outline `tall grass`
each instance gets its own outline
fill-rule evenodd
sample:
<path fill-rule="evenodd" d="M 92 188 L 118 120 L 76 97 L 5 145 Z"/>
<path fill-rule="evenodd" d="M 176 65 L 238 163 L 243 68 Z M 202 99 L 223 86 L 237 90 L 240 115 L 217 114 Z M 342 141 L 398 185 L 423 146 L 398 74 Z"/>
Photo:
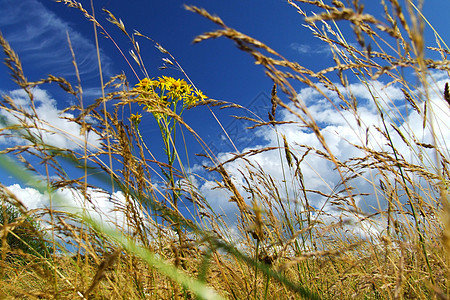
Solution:
<path fill-rule="evenodd" d="M 237 104 L 207 98 L 199 91 L 178 62 L 162 45 L 138 32 L 129 33 L 122 21 L 107 11 L 109 18 L 130 40 L 134 48 L 129 57 L 123 54 L 132 69 L 130 80 L 123 74 L 115 76 L 101 86 L 103 96 L 89 106 L 84 105 L 80 80 L 74 85 L 62 78 L 51 75 L 37 82 L 28 82 L 19 58 L 1 34 L 0 40 L 13 81 L 28 94 L 28 105 L 19 105 L 8 95 L 2 95 L 1 108 L 4 116 L 1 136 L 23 140 L 3 150 L 0 162 L 3 170 L 50 197 L 50 206 L 33 215 L 7 187 L 1 186 L 2 205 L 14 205 L 23 217 L 5 218 L 0 231 L 2 260 L 0 294 L 1 298 L 122 298 L 131 299 L 228 298 L 232 299 L 351 298 L 449 298 L 450 208 L 447 197 L 449 177 L 449 155 L 445 137 L 449 127 L 438 118 L 450 112 L 450 92 L 444 78 L 448 75 L 448 48 L 437 31 L 434 45 L 425 45 L 423 29 L 433 23 L 422 15 L 420 5 L 406 0 L 404 6 L 395 0 L 381 1 L 382 19 L 366 13 L 358 0 L 348 4 L 337 1 L 288 1 L 306 27 L 329 48 L 335 64 L 320 71 L 312 71 L 297 62 L 288 60 L 268 46 L 226 25 L 220 18 L 194 6 L 185 8 L 216 24 L 220 29 L 196 36 L 194 43 L 223 36 L 233 41 L 239 49 L 251 55 L 273 81 L 269 117 L 238 117 L 252 123 L 253 130 L 265 128 L 277 136 L 277 146 L 249 149 L 225 156 L 213 152 L 181 115 L 184 110 L 206 105 L 212 115 L 217 108 L 243 108 Z M 70 121 L 80 126 L 83 139 L 78 140 L 40 118 L 36 110 L 33 88 L 55 82 L 79 102 L 66 110 L 73 113 Z M 204 149 L 205 169 L 216 178 L 215 184 L 236 208 L 238 224 L 229 224 L 223 220 L 220 210 L 198 189 L 204 173 L 194 174 L 188 160 L 179 153 L 190 153 L 184 135 L 192 135 Z M 337 133 L 337 138 L 352 145 L 357 156 L 342 158 L 322 129 L 324 119 L 315 113 L 314 104 L 302 101 L 297 86 L 311 87 L 359 138 L 360 142 L 346 141 L 346 133 Z M 147 74 L 137 38 L 150 40 L 163 55 L 164 63 L 179 70 L 183 81 L 166 77 L 151 81 L 160 74 Z M 37 251 L 23 251 L 8 244 L 8 235 L 18 235 L 17 226 L 33 226 L 34 222 L 23 222 L 33 216 L 47 231 L 37 235 L 49 248 L 46 256 Z M 306 170 L 312 158 L 327 161 L 332 166 L 336 181 L 328 184 L 329 189 L 310 189 Z M 124 218 L 106 222 L 88 210 L 104 186 L 110 186 L 106 193 Z M 141 118 L 155 118 L 161 133 L 167 160 L 156 159 L 150 142 L 140 132 Z M 375 125 L 364 118 L 364 109 L 352 89 L 354 80 L 365 87 L 379 120 Z M 294 125 L 315 136 L 311 144 L 297 145 L 286 136 L 285 125 Z M 253 158 L 269 153 L 282 169 L 283 180 L 277 180 Z M 63 0 L 64 5 L 75 8 L 115 43 L 114 39 L 94 16 L 75 1 Z M 47 134 L 63 135 L 80 146 L 74 149 L 63 149 L 46 141 Z M 63 189 L 82 199 L 82 208 L 62 208 L 71 203 Z M 393 86 L 402 91 L 405 100 L 401 103 L 383 91 Z M 361 202 L 375 198 L 379 205 L 369 211 L 362 209 Z M 82 177 L 72 178 L 66 170 L 67 165 L 83 170 Z M 347 23 L 352 26 L 353 34 L 346 37 L 341 29 Z M 421 133 L 414 131 L 410 119 L 420 123 Z M 99 137 L 100 145 L 90 144 L 89 136 Z M 116 191 L 123 193 L 123 201 L 112 198 Z M 234 179 L 233 167 L 241 175 L 242 181 Z M 317 12 L 310 16 L 304 12 L 314 6 Z M 76 53 L 71 53 L 78 78 Z M 280 110 L 289 117 L 279 121 Z M 436 52 L 441 58 L 432 60 Z M 225 127 L 220 124 L 232 144 Z"/>

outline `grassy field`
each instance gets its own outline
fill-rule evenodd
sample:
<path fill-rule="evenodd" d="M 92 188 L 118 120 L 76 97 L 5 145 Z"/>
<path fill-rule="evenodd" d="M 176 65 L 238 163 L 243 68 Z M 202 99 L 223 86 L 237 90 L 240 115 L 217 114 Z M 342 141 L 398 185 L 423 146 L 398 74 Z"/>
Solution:
<path fill-rule="evenodd" d="M 2 118 L 1 136 L 24 140 L 3 150 L 0 162 L 2 169 L 31 187 L 50 196 L 54 207 L 29 211 L 12 191 L 2 185 L 0 287 L 0 299 L 88 299 L 387 299 L 449 299 L 450 208 L 447 194 L 450 179 L 447 137 L 450 106 L 448 48 L 437 31 L 433 45 L 424 45 L 423 32 L 429 21 L 410 0 L 404 5 L 396 0 L 381 1 L 379 5 L 384 14 L 380 19 L 365 13 L 358 2 L 322 1 L 287 1 L 315 36 L 328 46 L 335 64 L 321 71 L 313 71 L 285 58 L 270 47 L 228 26 L 219 18 L 198 7 L 186 6 L 187 10 L 200 15 L 219 26 L 219 30 L 198 35 L 194 42 L 222 37 L 230 40 L 262 66 L 273 82 L 270 112 L 261 119 L 242 117 L 253 124 L 253 130 L 268 128 L 278 137 L 278 146 L 252 149 L 228 155 L 227 160 L 219 160 L 202 139 L 182 118 L 183 111 L 207 105 L 212 113 L 219 108 L 241 109 L 240 105 L 208 98 L 198 89 L 170 52 L 149 38 L 166 57 L 165 63 L 180 69 L 180 78 L 160 77 L 146 72 L 136 40 L 146 36 L 127 32 L 122 22 L 110 13 L 110 21 L 119 27 L 135 47 L 132 57 L 143 74 L 139 83 L 133 87 L 123 74 L 104 79 L 103 96 L 90 106 L 84 106 L 82 87 L 51 75 L 38 82 L 29 82 L 18 57 L 1 34 L 0 40 L 13 81 L 28 94 L 28 105 L 17 105 L 9 95 L 2 95 L 1 110 L 15 118 Z M 44 133 L 65 134 L 38 117 L 32 89 L 55 82 L 78 102 L 70 110 L 73 116 L 69 121 L 79 125 L 84 138 L 76 150 L 54 147 L 43 139 Z M 304 102 L 294 87 L 300 83 L 313 89 L 362 138 L 360 143 L 349 142 L 357 155 L 343 161 L 321 128 L 323 122 L 310 104 Z M 192 135 L 203 148 L 206 170 L 216 178 L 214 189 L 222 190 L 237 212 L 237 224 L 228 224 L 198 187 L 203 175 L 194 174 L 181 154 L 189 145 L 178 142 L 182 135 Z M 67 201 L 60 189 L 66 189 L 79 196 L 86 207 L 95 202 L 97 187 L 89 180 L 91 176 L 123 194 L 123 200 L 116 207 L 123 219 L 108 224 L 84 209 L 61 209 Z M 304 172 L 309 157 L 318 157 L 332 164 L 337 179 L 330 191 L 308 189 Z M 152 145 L 141 133 L 139 125 L 143 118 L 152 118 L 159 127 L 167 160 L 154 160 Z M 352 85 L 355 80 L 371 95 L 369 103 L 377 113 L 378 121 L 375 125 L 365 118 Z M 289 122 L 316 136 L 312 145 L 299 145 L 291 142 L 280 129 Z M 271 153 L 282 168 L 284 180 L 279 182 L 252 158 L 260 153 Z M 74 7 L 73 13 L 82 13 L 106 35 L 100 22 L 75 1 L 63 0 L 61 4 Z M 380 90 L 394 87 L 402 93 L 403 102 L 395 101 Z M 380 205 L 369 212 L 361 208 L 361 199 L 376 199 Z M 299 7 L 305 3 L 319 7 L 322 13 L 308 15 Z M 68 163 L 85 175 L 71 179 L 64 170 Z M 235 181 L 230 167 L 238 166 L 244 181 Z M 99 136 L 100 146 L 89 145 L 87 135 Z M 343 36 L 340 29 L 345 24 L 353 28 L 352 36 Z M 291 121 L 277 120 L 281 110 Z M 348 137 L 343 133 L 334 137 L 344 140 Z M 323 207 L 315 205 L 316 199 L 322 199 Z M 369 187 L 370 194 L 355 183 Z M 153 177 L 164 183 L 155 185 Z"/>

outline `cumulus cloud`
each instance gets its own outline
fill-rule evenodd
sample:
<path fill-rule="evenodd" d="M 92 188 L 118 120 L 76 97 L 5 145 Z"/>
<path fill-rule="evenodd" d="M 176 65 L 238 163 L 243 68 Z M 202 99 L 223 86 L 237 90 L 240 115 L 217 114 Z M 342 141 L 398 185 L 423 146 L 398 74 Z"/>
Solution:
<path fill-rule="evenodd" d="M 36 116 L 31 119 L 24 116 L 19 112 L 1 110 L 0 114 L 8 124 L 19 124 L 19 120 L 24 120 L 26 124 L 35 127 L 28 130 L 35 136 L 40 136 L 43 143 L 65 149 L 75 149 L 84 147 L 84 134 L 81 133 L 81 126 L 78 124 L 69 120 L 75 116 L 71 113 L 63 112 L 57 107 L 57 101 L 50 96 L 46 91 L 35 87 L 32 91 L 34 98 L 35 110 Z M 22 108 L 26 113 L 34 116 L 29 97 L 24 90 L 14 90 L 8 93 L 17 106 Z M 21 145 L 29 142 L 18 135 L 6 136 L 2 135 L 0 138 L 0 143 L 7 144 L 17 144 Z M 91 150 L 100 147 L 99 136 L 95 133 L 90 132 L 87 139 L 88 146 Z M 17 132 L 20 134 L 24 130 Z"/>
<path fill-rule="evenodd" d="M 126 196 L 121 192 L 107 193 L 106 191 L 99 189 L 88 188 L 86 192 L 86 198 L 80 191 L 70 188 L 62 188 L 58 189 L 49 197 L 49 193 L 42 193 L 33 188 L 27 187 L 23 187 L 18 184 L 12 184 L 6 188 L 15 195 L 28 210 L 50 208 L 56 211 L 64 212 L 81 215 L 85 214 L 90 216 L 94 220 L 112 228 L 127 228 L 126 223 L 126 212 L 121 208 L 126 207 Z M 48 214 L 45 218 L 49 218 Z"/>
<path fill-rule="evenodd" d="M 428 92 L 430 96 L 427 102 L 427 125 L 423 128 L 423 114 L 406 107 L 404 94 L 396 84 L 386 86 L 382 81 L 374 81 L 367 84 L 355 83 L 341 89 L 353 94 L 358 103 L 358 107 L 356 111 L 335 108 L 345 104 L 334 93 L 324 90 L 329 100 L 312 88 L 301 89 L 298 94 L 299 100 L 306 103 L 311 114 L 315 119 L 330 150 L 339 161 L 343 162 L 356 158 L 362 158 L 368 153 L 356 146 L 366 147 L 375 151 L 392 153 L 390 142 L 380 131 L 384 131 L 385 124 L 397 153 L 407 161 L 431 170 L 435 164 L 433 150 L 420 147 L 418 143 L 434 144 L 433 135 L 437 138 L 436 145 L 448 159 L 448 144 L 450 140 L 450 110 L 438 87 L 444 88 L 444 81 L 437 81 L 436 88 Z M 294 203 L 301 199 L 300 187 L 294 179 L 285 158 L 284 149 L 264 152 L 247 157 L 247 162 L 239 159 L 225 165 L 235 184 L 245 198 L 250 199 L 250 195 L 244 188 L 247 184 L 244 177 L 249 178 L 248 162 L 261 169 L 277 183 L 281 196 L 287 202 Z M 325 195 L 337 194 L 344 187 L 340 185 L 341 177 L 333 163 L 312 149 L 300 164 L 310 205 L 328 215 L 325 219 L 340 218 L 341 214 Z M 254 145 L 244 150 L 267 147 L 283 147 L 281 135 L 285 136 L 293 154 L 300 158 L 307 152 L 309 147 L 325 152 L 314 132 L 298 124 L 277 125 L 276 131 L 271 127 L 263 127 L 254 133 L 256 137 Z M 363 193 L 368 195 L 359 195 L 354 197 L 358 207 L 368 213 L 385 209 L 386 204 L 379 190 L 379 171 L 366 169 L 358 176 L 347 183 L 354 188 L 353 193 Z M 235 203 L 228 202 L 230 195 L 219 189 L 210 189 L 215 185 L 213 181 L 207 181 L 199 187 L 218 211 L 223 209 L 228 216 L 231 222 L 235 222 L 238 211 Z M 282 110 L 278 112 L 278 121 L 300 121 L 294 115 L 286 110 Z M 363 226 L 365 232 L 377 232 L 377 226 L 360 224 L 359 232 Z M 231 157 L 231 153 L 220 153 L 218 157 L 220 161 L 225 161 Z M 417 101 L 422 108 L 425 103 L 420 101 L 420 91 L 417 91 Z M 291 109 L 302 115 L 300 110 L 291 105 Z M 405 136 L 401 137 L 394 128 L 398 128 Z M 381 112 L 386 119 L 382 123 Z M 350 222 L 355 222 L 356 218 L 350 218 Z M 358 163 L 353 166 L 358 171 Z"/>

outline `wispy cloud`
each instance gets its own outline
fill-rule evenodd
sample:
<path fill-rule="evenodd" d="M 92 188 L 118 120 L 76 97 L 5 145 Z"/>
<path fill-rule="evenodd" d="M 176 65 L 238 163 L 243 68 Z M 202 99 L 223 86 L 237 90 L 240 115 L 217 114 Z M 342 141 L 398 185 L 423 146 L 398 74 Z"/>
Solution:
<path fill-rule="evenodd" d="M 303 44 L 295 42 L 290 44 L 290 48 L 297 52 L 301 54 L 306 54 L 311 55 L 322 54 L 331 55 L 331 51 L 329 46 L 328 45 L 320 44 L 313 45 L 307 44 Z"/>
<path fill-rule="evenodd" d="M 27 70 L 31 68 L 39 70 L 38 76 L 43 77 L 50 73 L 57 76 L 71 77 L 75 74 L 70 51 L 67 39 L 67 33 L 69 33 L 75 53 L 82 80 L 87 80 L 98 77 L 97 59 L 95 45 L 92 40 L 84 36 L 67 22 L 47 9 L 42 3 L 37 0 L 25 0 L 21 1 L 11 0 L 0 0 L 0 29 L 4 36 L 19 55 Z M 105 53 L 101 52 L 103 70 L 107 76 L 112 76 L 112 60 Z"/>

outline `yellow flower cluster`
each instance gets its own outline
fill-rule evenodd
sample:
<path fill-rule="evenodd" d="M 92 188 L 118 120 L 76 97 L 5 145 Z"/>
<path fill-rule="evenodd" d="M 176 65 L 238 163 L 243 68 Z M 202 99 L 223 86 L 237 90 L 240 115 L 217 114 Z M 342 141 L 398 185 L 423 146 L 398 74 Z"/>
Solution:
<path fill-rule="evenodd" d="M 160 104 L 168 106 L 172 104 L 176 105 L 181 99 L 183 102 L 183 107 L 194 105 L 194 104 L 207 98 L 202 92 L 197 90 L 193 90 L 192 86 L 188 84 L 185 80 L 181 79 L 176 79 L 168 76 L 160 77 L 156 80 L 145 78 L 140 81 L 136 86 L 135 90 L 139 92 L 151 93 L 155 93 L 159 98 L 162 102 Z M 145 97 L 142 94 L 141 97 Z"/>
<path fill-rule="evenodd" d="M 134 114 L 131 114 L 130 119 L 131 122 L 136 126 L 138 126 L 141 121 L 142 115 L 138 113 Z"/>

